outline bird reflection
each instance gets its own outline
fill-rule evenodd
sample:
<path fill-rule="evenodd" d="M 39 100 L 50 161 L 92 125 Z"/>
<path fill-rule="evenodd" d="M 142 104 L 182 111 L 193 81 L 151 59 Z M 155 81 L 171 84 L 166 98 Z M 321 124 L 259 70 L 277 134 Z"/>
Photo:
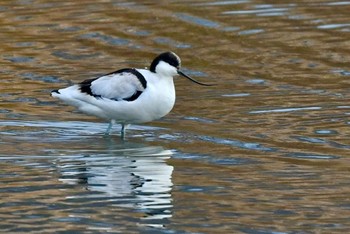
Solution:
<path fill-rule="evenodd" d="M 89 193 L 84 194 L 84 196 L 95 197 L 107 197 L 111 200 L 117 202 L 119 206 L 132 208 L 144 213 L 144 220 L 153 220 L 151 226 L 158 226 L 155 220 L 160 219 L 166 219 L 171 217 L 172 204 L 171 191 L 173 184 L 171 179 L 173 170 L 173 166 L 167 164 L 166 161 L 172 154 L 171 150 L 166 150 L 161 147 L 145 146 L 133 143 L 124 143 L 110 147 L 113 144 L 108 144 L 107 150 L 101 151 L 88 151 L 84 152 L 84 156 L 72 159 L 68 157 L 62 158 L 57 165 L 60 172 L 60 181 L 66 184 L 79 185 L 83 186 Z"/>

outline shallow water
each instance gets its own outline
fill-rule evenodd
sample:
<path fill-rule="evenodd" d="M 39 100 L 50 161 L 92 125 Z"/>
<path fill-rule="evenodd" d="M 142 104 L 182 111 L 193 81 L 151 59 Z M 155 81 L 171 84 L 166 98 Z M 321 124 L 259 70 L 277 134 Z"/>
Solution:
<path fill-rule="evenodd" d="M 164 1 L 156 4 L 152 1 L 71 1 L 20 0 L 16 1 L 0 1 L 1 80 L 0 93 L 0 227 L 3 232 L 86 233 L 336 233 L 347 233 L 350 228 L 349 174 L 350 164 L 349 115 L 350 7 L 350 1 L 269 1 L 247 0 L 219 1 Z M 84 115 L 50 97 L 50 90 L 55 89 L 124 67 L 147 67 L 155 54 L 171 49 L 181 56 L 184 70 L 190 75 L 203 82 L 216 83 L 216 87 L 201 87 L 180 78 L 176 79 L 177 103 L 172 112 L 161 120 L 141 125 L 133 125 L 128 129 L 126 141 L 120 140 L 118 126 L 110 137 L 102 136 L 107 124 L 92 117 Z"/>

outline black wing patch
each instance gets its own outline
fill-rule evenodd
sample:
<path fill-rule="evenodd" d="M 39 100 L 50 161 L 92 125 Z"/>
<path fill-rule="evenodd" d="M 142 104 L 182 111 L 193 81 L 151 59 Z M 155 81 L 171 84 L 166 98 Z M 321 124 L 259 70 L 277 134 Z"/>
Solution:
<path fill-rule="evenodd" d="M 133 95 L 127 98 L 125 98 L 122 100 L 129 101 L 133 101 L 137 99 L 142 93 L 144 91 L 141 91 L 137 90 Z"/>
<path fill-rule="evenodd" d="M 93 93 L 92 89 L 91 88 L 92 82 L 102 77 L 114 75 L 115 74 L 130 73 L 136 76 L 143 88 L 143 91 L 147 86 L 147 82 L 143 75 L 135 69 L 133 68 L 124 68 L 126 69 L 121 69 L 104 75 L 96 78 L 90 79 L 88 79 L 80 83 L 80 88 L 81 92 L 85 93 L 96 98 L 104 98 L 102 97 L 104 96 Z M 140 90 L 135 90 L 135 91 L 131 96 L 124 98 L 120 99 L 114 98 L 110 98 L 111 100 L 118 101 L 122 100 L 129 101 L 134 101 L 144 92 Z"/>
<path fill-rule="evenodd" d="M 100 95 L 96 95 L 92 93 L 91 87 L 91 83 L 99 78 L 94 78 L 92 79 L 88 79 L 80 83 L 80 89 L 82 92 L 95 97 L 101 97 Z"/>

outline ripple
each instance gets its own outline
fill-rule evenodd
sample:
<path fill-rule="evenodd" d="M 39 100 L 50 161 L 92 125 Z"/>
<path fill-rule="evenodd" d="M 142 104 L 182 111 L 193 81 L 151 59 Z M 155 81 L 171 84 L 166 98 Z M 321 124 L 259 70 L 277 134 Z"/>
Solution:
<path fill-rule="evenodd" d="M 83 30 L 83 28 L 78 26 L 66 26 L 68 27 L 63 27 L 58 30 L 58 31 L 63 32 L 77 32 Z"/>
<path fill-rule="evenodd" d="M 36 42 L 19 42 L 14 45 L 17 47 L 35 47 Z"/>
<path fill-rule="evenodd" d="M 239 158 L 212 158 L 214 159 L 210 160 L 210 163 L 212 163 L 216 165 L 234 166 L 241 165 L 256 163 L 256 161 L 247 159 Z"/>
<path fill-rule="evenodd" d="M 247 83 L 254 84 L 264 84 L 267 82 L 263 79 L 255 78 L 257 79 L 250 79 L 246 81 Z"/>
<path fill-rule="evenodd" d="M 325 3 L 325 5 L 334 6 L 339 6 L 350 5 L 350 1 L 341 1 L 337 2 L 333 2 Z"/>
<path fill-rule="evenodd" d="M 213 123 L 216 121 L 209 119 L 203 118 L 191 116 L 184 117 L 185 120 L 189 120 L 194 121 L 201 123 Z"/>
<path fill-rule="evenodd" d="M 341 75 L 346 76 L 350 76 L 350 71 L 349 70 L 337 69 L 332 71 L 334 73 L 339 73 Z"/>
<path fill-rule="evenodd" d="M 147 36 L 151 35 L 151 32 L 146 30 L 142 30 L 130 28 L 126 31 L 129 33 L 131 33 L 138 36 Z"/>
<path fill-rule="evenodd" d="M 240 27 L 228 26 L 230 27 L 225 27 L 221 30 L 227 32 L 232 32 L 240 30 Z"/>
<path fill-rule="evenodd" d="M 193 47 L 189 44 L 188 44 L 177 42 L 169 38 L 161 37 L 157 37 L 159 38 L 155 38 L 154 40 L 156 43 L 168 45 L 173 46 L 177 48 L 182 48 L 180 49 L 189 48 Z"/>
<path fill-rule="evenodd" d="M 6 57 L 6 55 L 4 59 L 10 61 L 14 63 L 26 63 L 33 62 L 35 59 L 32 57 L 19 56 L 17 57 Z"/>
<path fill-rule="evenodd" d="M 0 126 L 5 127 L 0 133 L 1 134 L 5 134 L 9 137 L 15 139 L 19 141 L 24 141 L 29 140 L 32 142 L 57 142 L 83 139 L 95 138 L 97 133 L 98 134 L 102 135 L 107 127 L 107 123 L 92 122 L 72 121 L 61 121 L 57 122 L 51 121 L 18 121 L 14 120 L 12 121 L 0 121 Z M 132 125 L 127 129 L 131 130 L 142 131 L 150 132 L 159 130 L 164 128 L 136 125 Z M 25 127 L 27 131 L 24 133 L 18 134 L 18 127 Z M 119 130 L 118 126 L 113 128 L 117 135 L 119 134 Z M 50 134 L 54 134 L 49 137 L 44 138 L 42 137 L 43 133 L 45 135 Z M 27 100 L 34 102 L 37 100 Z M 15 116 L 18 118 L 24 118 L 19 116 Z M 143 135 L 140 137 L 144 137 Z"/>
<path fill-rule="evenodd" d="M 34 73 L 30 73 L 29 72 L 21 74 L 21 76 L 28 80 L 43 81 L 41 82 L 50 83 L 63 83 L 64 81 L 56 76 L 39 75 Z"/>
<path fill-rule="evenodd" d="M 208 194 L 215 192 L 215 190 L 221 189 L 215 186 L 179 186 L 179 189 L 184 192 L 188 192 L 193 193 L 191 192 L 210 193 Z"/>
<path fill-rule="evenodd" d="M 250 0 L 230 0 L 226 1 L 216 1 L 205 3 L 201 3 L 196 5 L 207 6 L 219 6 L 234 5 L 246 3 L 250 2 Z"/>
<path fill-rule="evenodd" d="M 57 56 L 55 57 L 62 58 L 68 60 L 79 60 L 88 59 L 92 57 L 96 57 L 100 55 L 100 53 L 86 54 L 85 55 L 79 54 L 74 54 L 64 51 L 56 51 L 52 52 L 52 55 Z"/>
<path fill-rule="evenodd" d="M 286 14 L 284 13 L 290 10 L 290 8 L 268 8 L 266 9 L 262 9 L 248 10 L 244 10 L 226 11 L 221 14 L 232 15 L 246 15 L 253 14 L 257 15 L 270 14 Z"/>
<path fill-rule="evenodd" d="M 303 142 L 312 143 L 322 144 L 326 143 L 326 141 L 322 139 L 310 137 L 298 136 L 294 136 L 296 137 L 291 137 L 293 138 Z"/>
<path fill-rule="evenodd" d="M 7 114 L 12 112 L 12 110 L 6 109 L 0 109 L 0 114 Z"/>
<path fill-rule="evenodd" d="M 251 96 L 251 94 L 249 93 L 238 93 L 234 94 L 226 94 L 220 95 L 223 97 L 244 97 Z"/>
<path fill-rule="evenodd" d="M 240 35 L 248 35 L 261 33 L 265 31 L 266 30 L 260 29 L 251 29 L 249 30 L 244 30 L 237 33 Z"/>
<path fill-rule="evenodd" d="M 335 29 L 339 28 L 350 27 L 350 24 L 348 23 L 344 23 L 346 24 L 330 24 L 320 25 L 316 27 L 319 29 Z"/>
<path fill-rule="evenodd" d="M 323 160 L 337 159 L 341 158 L 339 156 L 329 155 L 316 154 L 308 153 L 291 153 L 284 155 L 287 157 L 297 158 L 300 159 L 306 159 Z"/>
<path fill-rule="evenodd" d="M 272 229 L 267 229 L 255 228 L 247 227 L 243 227 L 238 229 L 243 233 L 254 234 L 288 234 L 288 232 L 283 232 L 275 231 Z"/>
<path fill-rule="evenodd" d="M 129 40 L 117 37 L 114 37 L 109 35 L 105 35 L 101 33 L 95 32 L 91 32 L 93 33 L 89 33 L 81 35 L 80 38 L 87 39 L 96 39 L 106 43 L 110 45 L 116 46 L 120 46 L 127 45 L 131 42 Z"/>
<path fill-rule="evenodd" d="M 319 107 L 297 107 L 293 108 L 282 108 L 276 109 L 264 110 L 252 111 L 248 112 L 251 114 L 255 114 L 272 113 L 276 113 L 293 112 L 299 111 L 314 110 L 320 110 L 323 108 Z"/>
<path fill-rule="evenodd" d="M 173 158 L 187 160 L 198 161 L 203 163 L 204 162 L 210 165 L 232 166 L 240 166 L 250 164 L 254 164 L 259 163 L 259 161 L 254 159 L 249 159 L 241 157 L 237 157 L 227 156 L 228 157 L 221 156 L 213 157 L 212 155 L 188 153 L 182 152 L 178 152 L 174 153 Z"/>
<path fill-rule="evenodd" d="M 15 103 L 22 103 L 20 102 L 27 103 L 34 103 L 38 102 L 38 99 L 33 97 L 17 97 L 13 99 L 8 101 L 8 102 Z"/>
<path fill-rule="evenodd" d="M 276 151 L 276 149 L 264 146 L 262 144 L 256 143 L 244 142 L 237 140 L 227 139 L 219 138 L 208 136 L 198 136 L 199 139 L 205 141 L 211 142 L 217 144 L 222 144 L 240 148 L 244 149 L 261 151 L 265 151 L 272 152 Z"/>
<path fill-rule="evenodd" d="M 334 135 L 339 133 L 335 130 L 321 129 L 317 130 L 315 130 L 316 135 L 317 134 L 324 135 Z"/>
<path fill-rule="evenodd" d="M 177 13 L 176 16 L 180 19 L 187 22 L 202 26 L 210 28 L 219 28 L 220 26 L 220 24 L 216 22 L 202 18 L 186 14 L 182 13 Z"/>

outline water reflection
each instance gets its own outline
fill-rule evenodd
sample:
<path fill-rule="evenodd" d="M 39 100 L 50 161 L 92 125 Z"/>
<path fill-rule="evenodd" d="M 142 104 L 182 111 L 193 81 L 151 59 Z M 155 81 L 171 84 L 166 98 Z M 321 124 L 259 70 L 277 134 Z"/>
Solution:
<path fill-rule="evenodd" d="M 174 169 L 172 165 L 167 164 L 167 160 L 172 156 L 172 151 L 159 146 L 150 146 L 130 141 L 125 142 L 116 137 L 106 137 L 92 133 L 94 129 L 92 124 L 80 122 L 69 122 L 51 129 L 54 123 L 46 122 L 29 122 L 4 121 L 0 124 L 2 128 L 1 135 L 7 133 L 6 146 L 2 148 L 0 155 L 1 166 L 4 177 L 16 167 L 16 176 L 9 179 L 9 183 L 3 179 L 4 186 L 2 190 L 3 196 L 11 192 L 12 196 L 3 200 L 7 204 L 16 204 L 22 200 L 24 195 L 28 201 L 22 204 L 22 209 L 26 212 L 35 209 L 36 215 L 46 217 L 46 211 L 37 207 L 49 207 L 60 214 L 55 218 L 55 222 L 65 223 L 88 224 L 95 230 L 106 230 L 113 231 L 115 224 L 109 219 L 99 217 L 104 214 L 112 215 L 115 209 L 128 210 L 138 225 L 162 229 L 172 216 L 173 203 L 171 194 L 173 185 L 172 174 Z M 19 133 L 15 129 L 20 126 L 26 127 L 28 131 Z M 96 226 L 90 223 L 100 223 L 103 222 L 103 227 Z M 15 220 L 19 218 L 15 214 L 8 220 Z M 42 198 L 51 193 L 49 200 Z M 65 131 L 57 130 L 66 125 Z M 103 209 L 98 215 L 96 213 L 99 208 Z M 23 149 L 30 145 L 30 151 Z M 91 135 L 83 135 L 87 132 Z M 14 210 L 18 209 L 14 205 Z"/>
<path fill-rule="evenodd" d="M 115 150 L 111 149 L 101 155 L 101 152 L 86 152 L 86 155 L 76 158 L 65 157 L 59 158 L 56 165 L 60 173 L 59 181 L 68 184 L 79 185 L 89 191 L 99 193 L 86 193 L 81 195 L 68 197 L 71 199 L 80 199 L 89 198 L 108 197 L 111 202 L 117 202 L 119 206 L 133 208 L 145 214 L 142 219 L 160 220 L 171 217 L 172 201 L 171 195 L 172 183 L 171 178 L 173 170 L 173 166 L 167 164 L 165 159 L 169 159 L 172 154 L 170 150 L 165 150 L 161 147 L 140 147 L 139 145 L 127 144 L 125 148 Z M 152 226 L 158 226 L 158 224 L 153 223 Z"/>

